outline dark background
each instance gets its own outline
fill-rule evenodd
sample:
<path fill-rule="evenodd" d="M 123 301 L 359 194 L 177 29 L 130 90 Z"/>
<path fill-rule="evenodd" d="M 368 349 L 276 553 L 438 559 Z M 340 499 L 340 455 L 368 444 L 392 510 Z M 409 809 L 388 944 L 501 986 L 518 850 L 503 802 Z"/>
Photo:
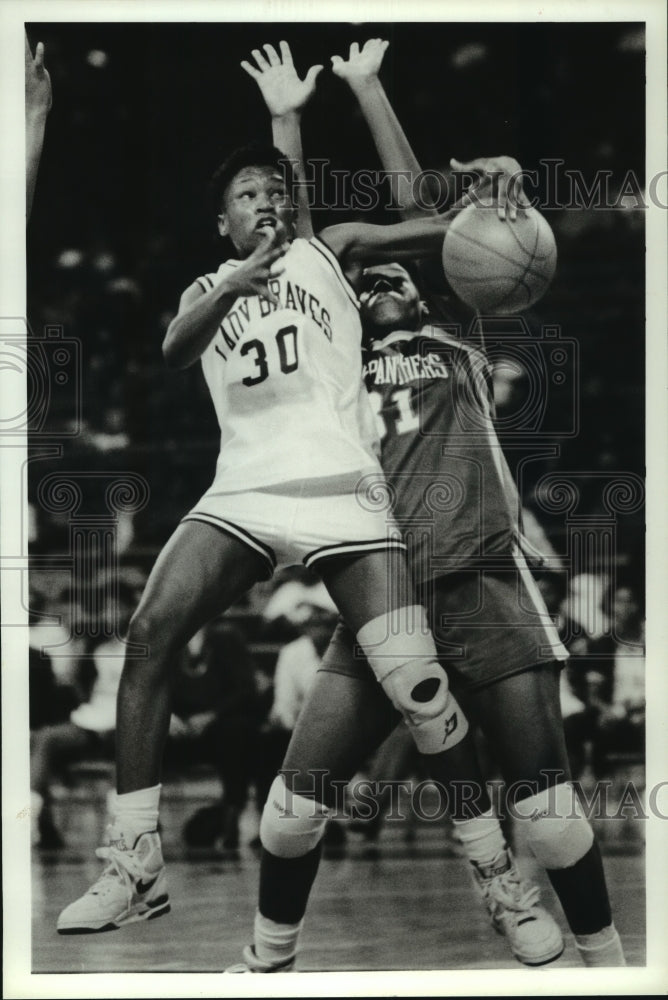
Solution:
<path fill-rule="evenodd" d="M 613 200 L 629 170 L 644 185 L 644 40 L 641 25 L 625 24 L 154 24 L 28 24 L 30 44 L 43 40 L 54 94 L 28 237 L 28 300 L 32 331 L 38 335 L 47 323 L 62 324 L 65 336 L 81 340 L 83 429 L 57 462 L 32 462 L 30 484 L 33 503 L 37 482 L 51 469 L 135 470 L 148 479 L 152 501 L 135 519 L 133 540 L 125 557 L 148 565 L 178 520 L 211 481 L 218 443 L 217 425 L 198 366 L 184 373 L 167 372 L 159 348 L 183 289 L 200 273 L 217 268 L 221 253 L 205 198 L 209 175 L 234 146 L 270 134 L 270 121 L 257 87 L 238 64 L 262 43 L 288 39 L 300 74 L 315 62 L 326 64 L 303 122 L 305 156 L 327 157 L 331 169 L 377 168 L 379 162 L 348 87 L 328 71 L 331 54 L 347 55 L 349 43 L 377 36 L 391 40 L 382 71 L 385 87 L 423 167 L 446 168 L 450 157 L 511 154 L 528 170 L 557 157 L 591 183 L 597 170 L 608 170 Z M 555 547 L 563 547 L 564 518 L 537 510 L 532 484 L 543 471 L 644 472 L 644 218 L 632 205 L 608 210 L 545 208 L 559 246 L 559 269 L 548 294 L 526 317 L 536 337 L 543 324 L 557 325 L 578 347 L 579 432 L 560 439 L 570 398 L 565 389 L 549 398 L 543 430 L 554 432 L 561 454 L 539 463 L 523 486 L 525 505 L 535 508 Z M 638 510 L 618 519 L 618 561 L 641 573 L 643 537 L 642 513 Z M 34 552 L 51 552 L 66 546 L 66 523 L 35 505 Z M 48 417 L 50 429 L 67 428 L 74 400 L 60 393 Z M 601 491 L 582 489 L 582 514 L 597 513 Z M 316 228 L 351 216 L 322 210 L 314 215 Z M 389 213 L 374 213 L 373 221 L 392 221 Z"/>

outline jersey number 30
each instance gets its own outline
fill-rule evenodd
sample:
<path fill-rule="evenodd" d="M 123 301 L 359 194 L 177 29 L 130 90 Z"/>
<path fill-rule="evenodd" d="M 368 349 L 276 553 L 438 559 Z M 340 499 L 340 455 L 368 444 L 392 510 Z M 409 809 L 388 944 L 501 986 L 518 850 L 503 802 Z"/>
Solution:
<path fill-rule="evenodd" d="M 298 368 L 297 329 L 296 325 L 289 325 L 279 330 L 275 338 L 278 350 L 280 370 L 285 374 L 290 374 Z M 256 373 L 243 378 L 242 383 L 247 386 L 253 386 L 259 384 L 269 377 L 269 365 L 266 347 L 264 343 L 256 338 L 245 342 L 240 349 L 241 356 L 250 355 L 257 369 Z"/>

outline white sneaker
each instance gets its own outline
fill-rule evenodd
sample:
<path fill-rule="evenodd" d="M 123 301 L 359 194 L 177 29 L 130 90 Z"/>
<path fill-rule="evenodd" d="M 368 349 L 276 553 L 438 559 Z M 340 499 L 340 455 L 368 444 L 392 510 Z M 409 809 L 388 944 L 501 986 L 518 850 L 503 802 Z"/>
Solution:
<path fill-rule="evenodd" d="M 284 961 L 273 963 L 264 962 L 258 958 L 252 945 L 244 947 L 243 954 L 244 961 L 231 966 L 225 969 L 225 973 L 276 973 L 293 971 L 296 956 L 292 956 Z"/>
<path fill-rule="evenodd" d="M 113 825 L 109 830 L 109 846 L 96 849 L 96 856 L 108 862 L 101 876 L 85 894 L 63 910 L 58 919 L 57 928 L 59 934 L 70 934 L 113 930 L 129 923 L 153 919 L 170 911 L 170 907 L 159 834 L 155 831 L 141 834 L 130 849 L 121 830 Z"/>
<path fill-rule="evenodd" d="M 539 903 L 540 890 L 530 882 L 522 881 L 510 850 L 502 850 L 490 865 L 472 864 L 476 881 L 481 891 L 494 928 L 507 938 L 513 955 L 524 964 L 532 966 L 541 965 L 555 960 L 562 954 L 564 947 L 563 937 L 555 920 Z"/>

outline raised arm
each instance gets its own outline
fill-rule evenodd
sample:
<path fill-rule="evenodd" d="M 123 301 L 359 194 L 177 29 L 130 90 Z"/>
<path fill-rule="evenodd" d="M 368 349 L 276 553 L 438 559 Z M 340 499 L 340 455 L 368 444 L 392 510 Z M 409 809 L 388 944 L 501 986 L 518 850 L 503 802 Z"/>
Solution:
<path fill-rule="evenodd" d="M 358 43 L 352 43 L 347 61 L 337 55 L 332 57 L 332 71 L 347 82 L 357 99 L 384 168 L 389 174 L 393 201 L 405 220 L 437 214 L 436 208 L 424 196 L 424 185 L 414 185 L 413 181 L 422 171 L 416 156 L 391 105 L 378 75 L 389 42 L 376 38 L 368 40 L 360 51 Z M 452 209 L 458 210 L 475 198 L 486 204 L 496 203 L 500 217 L 515 220 L 517 213 L 517 206 L 528 203 L 522 191 L 520 164 L 514 158 L 505 156 L 480 157 L 467 163 L 451 158 L 450 165 L 455 171 L 463 172 L 470 186 L 467 192 Z M 420 191 L 420 201 L 416 199 L 415 191 Z"/>
<path fill-rule="evenodd" d="M 44 44 L 38 41 L 34 58 L 26 34 L 25 39 L 25 117 L 26 139 L 26 217 L 30 217 L 39 164 L 42 151 L 47 117 L 52 103 L 52 91 L 50 77 L 44 65 Z"/>
<path fill-rule="evenodd" d="M 332 71 L 349 85 L 358 102 L 373 139 L 384 169 L 389 175 L 393 203 L 397 206 L 403 219 L 413 219 L 429 215 L 437 216 L 437 211 L 431 203 L 417 202 L 414 196 L 413 180 L 421 173 L 421 167 L 386 94 L 378 74 L 389 42 L 378 38 L 367 40 L 361 51 L 358 42 L 351 43 L 348 60 L 336 55 L 332 57 Z"/>
<path fill-rule="evenodd" d="M 432 217 L 406 221 L 393 225 L 376 225 L 360 223 L 346 223 L 325 228 L 319 235 L 337 256 L 349 280 L 355 285 L 364 267 L 370 264 L 391 261 L 413 260 L 440 254 L 447 229 L 452 220 L 450 216 L 437 214 Z"/>
<path fill-rule="evenodd" d="M 259 48 L 252 51 L 256 66 L 245 60 L 240 64 L 257 83 L 271 116 L 273 143 L 292 162 L 294 175 L 297 186 L 296 198 L 297 212 L 296 235 L 309 240 L 313 234 L 307 186 L 303 183 L 305 175 L 301 135 L 301 111 L 315 91 L 316 79 L 324 66 L 320 65 L 311 66 L 302 82 L 297 75 L 288 42 L 280 41 L 280 57 L 272 45 L 263 45 L 264 55 Z"/>

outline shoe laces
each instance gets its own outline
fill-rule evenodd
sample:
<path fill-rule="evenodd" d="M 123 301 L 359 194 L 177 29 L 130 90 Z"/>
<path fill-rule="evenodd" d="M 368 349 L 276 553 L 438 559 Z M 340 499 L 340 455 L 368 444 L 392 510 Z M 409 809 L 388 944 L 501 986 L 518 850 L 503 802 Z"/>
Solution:
<path fill-rule="evenodd" d="M 98 895 L 104 895 L 116 888 L 120 881 L 129 893 L 131 879 L 140 877 L 143 871 L 141 863 L 135 851 L 121 850 L 112 844 L 107 846 L 96 849 L 96 856 L 100 859 L 108 862 L 102 874 L 89 890 L 89 894 Z"/>
<path fill-rule="evenodd" d="M 492 903 L 507 910 L 526 913 L 539 903 L 540 891 L 538 887 L 527 882 L 522 882 L 517 871 L 511 869 L 493 878 L 487 888 L 489 898 Z"/>

